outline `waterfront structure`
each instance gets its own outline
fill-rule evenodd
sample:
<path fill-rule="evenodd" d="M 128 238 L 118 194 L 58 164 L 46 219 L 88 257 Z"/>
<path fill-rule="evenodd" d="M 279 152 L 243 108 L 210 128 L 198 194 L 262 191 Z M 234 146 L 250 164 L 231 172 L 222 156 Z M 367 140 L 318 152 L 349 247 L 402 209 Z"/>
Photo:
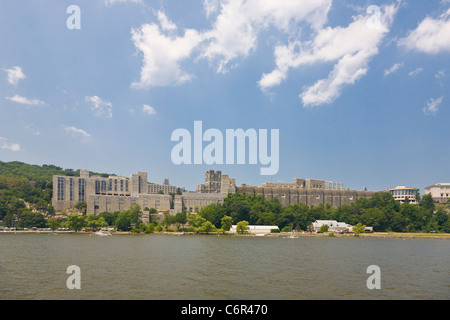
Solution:
<path fill-rule="evenodd" d="M 247 225 L 247 229 L 246 233 L 255 234 L 267 234 L 272 232 L 272 230 L 276 230 L 279 231 L 279 227 L 278 226 L 268 225 Z M 232 225 L 232 226 L 229 232 L 232 233 L 237 233 L 237 225 Z"/>
<path fill-rule="evenodd" d="M 80 170 L 80 176 L 61 176 L 57 175 L 53 176 L 53 193 L 52 204 L 56 211 L 67 210 L 65 209 L 73 208 L 76 203 L 83 201 L 87 204 L 86 214 L 97 214 L 105 211 L 110 212 L 128 210 L 132 205 L 137 204 L 143 209 L 148 208 L 154 208 L 159 211 L 167 211 L 171 209 L 172 205 L 172 196 L 165 194 L 157 194 L 151 193 L 150 185 L 147 180 L 147 172 L 138 172 L 130 176 L 130 178 L 115 176 L 104 177 L 92 175 L 86 170 Z"/>
<path fill-rule="evenodd" d="M 349 228 L 353 227 L 352 226 L 343 222 L 339 222 L 335 220 L 317 220 L 311 224 L 312 228 L 315 232 L 318 232 L 323 226 L 328 225 L 328 231 L 331 232 L 338 232 L 340 233 L 345 232 L 349 232 Z"/>
<path fill-rule="evenodd" d="M 177 187 L 169 185 L 169 180 L 165 178 L 162 185 L 154 184 L 147 182 L 147 172 L 139 172 L 132 174 L 130 178 L 114 176 L 104 177 L 89 174 L 88 170 L 80 170 L 80 177 L 70 176 L 53 176 L 53 207 L 58 211 L 73 208 L 76 203 L 83 201 L 87 204 L 86 214 L 98 214 L 102 212 L 111 212 L 128 210 L 133 204 L 138 204 L 142 210 L 154 208 L 159 212 L 169 212 L 173 214 L 184 211 L 191 212 L 198 212 L 204 207 L 211 204 L 222 204 L 228 194 L 238 192 L 243 194 L 260 196 L 267 200 L 277 200 L 284 206 L 301 203 L 311 206 L 324 205 L 328 204 L 336 208 L 345 205 L 349 205 L 362 197 L 367 198 L 373 196 L 376 192 L 366 191 L 344 190 L 342 184 L 335 184 L 329 181 L 321 180 L 295 178 L 292 183 L 266 183 L 259 187 L 243 185 L 236 187 L 235 180 L 220 171 L 208 170 L 205 174 L 205 183 L 198 186 L 195 192 L 186 192 L 176 195 Z"/>
<path fill-rule="evenodd" d="M 350 233 L 353 232 L 353 226 L 344 222 L 339 222 L 335 220 L 315 220 L 311 225 L 311 227 L 314 232 L 318 232 L 324 225 L 328 225 L 328 232 L 346 233 Z M 367 226 L 366 226 L 364 231 L 367 232 L 373 232 L 373 227 Z"/>
<path fill-rule="evenodd" d="M 418 196 L 418 189 L 416 188 L 411 188 L 404 186 L 397 186 L 397 187 L 389 189 L 386 190 L 391 193 L 395 200 L 401 203 L 404 203 L 408 199 L 409 203 L 416 204 L 418 203 L 417 194 Z"/>
<path fill-rule="evenodd" d="M 450 183 L 436 183 L 436 184 L 429 186 L 425 188 L 425 193 L 431 195 L 432 198 L 435 202 L 440 204 L 445 203 L 450 199 Z"/>

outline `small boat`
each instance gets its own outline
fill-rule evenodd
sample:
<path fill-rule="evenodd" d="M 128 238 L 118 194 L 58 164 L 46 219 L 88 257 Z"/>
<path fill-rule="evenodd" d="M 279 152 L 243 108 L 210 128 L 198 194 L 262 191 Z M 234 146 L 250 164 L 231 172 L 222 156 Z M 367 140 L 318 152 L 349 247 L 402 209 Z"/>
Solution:
<path fill-rule="evenodd" d="M 111 233 L 102 231 L 98 231 L 93 234 L 96 236 L 111 236 Z"/>

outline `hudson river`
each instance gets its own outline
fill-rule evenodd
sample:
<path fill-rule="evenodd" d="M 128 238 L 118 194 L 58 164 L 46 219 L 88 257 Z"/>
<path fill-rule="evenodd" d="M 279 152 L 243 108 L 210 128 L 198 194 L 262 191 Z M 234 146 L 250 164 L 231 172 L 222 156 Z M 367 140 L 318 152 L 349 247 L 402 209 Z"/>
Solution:
<path fill-rule="evenodd" d="M 374 299 L 450 299 L 449 267 L 450 263 L 450 242 L 446 240 L 342 238 L 301 237 L 292 239 L 279 237 L 194 236 L 158 235 L 116 235 L 105 237 L 98 237 L 87 234 L 0 234 L 0 299 L 27 300 L 115 299 L 190 300 L 258 300 L 269 299 L 273 300 Z M 79 266 L 81 289 L 69 290 L 66 283 L 71 274 L 65 273 L 70 265 Z M 373 272 L 367 274 L 367 268 L 372 265 L 379 267 L 381 289 L 368 289 L 366 282 Z"/>

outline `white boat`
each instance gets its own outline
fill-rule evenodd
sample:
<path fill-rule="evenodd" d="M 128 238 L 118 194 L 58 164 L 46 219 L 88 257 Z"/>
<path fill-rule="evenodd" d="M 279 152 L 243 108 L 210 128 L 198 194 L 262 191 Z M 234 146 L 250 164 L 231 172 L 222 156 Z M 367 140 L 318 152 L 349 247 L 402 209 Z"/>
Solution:
<path fill-rule="evenodd" d="M 111 236 L 111 233 L 102 231 L 98 231 L 93 234 L 96 236 Z"/>

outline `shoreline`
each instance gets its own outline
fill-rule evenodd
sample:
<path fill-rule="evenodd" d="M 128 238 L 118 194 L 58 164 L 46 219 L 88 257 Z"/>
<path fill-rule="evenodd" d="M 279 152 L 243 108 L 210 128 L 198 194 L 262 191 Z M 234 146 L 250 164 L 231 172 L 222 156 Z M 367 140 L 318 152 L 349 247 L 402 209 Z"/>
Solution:
<path fill-rule="evenodd" d="M 246 237 L 256 237 L 289 238 L 307 238 L 311 237 L 318 238 L 316 237 L 325 238 L 372 238 L 395 239 L 417 239 L 450 240 L 450 234 L 446 233 L 441 234 L 437 233 L 432 234 L 426 233 L 389 233 L 385 232 L 360 234 L 356 235 L 350 234 L 335 234 L 334 236 L 330 236 L 327 234 L 316 234 L 318 233 L 307 234 L 288 232 L 261 234 L 257 234 L 249 233 L 245 234 L 229 233 L 222 234 L 212 233 L 205 234 L 192 232 L 155 232 L 146 234 L 142 232 L 138 233 L 127 231 L 112 231 L 110 235 L 157 235 L 180 236 L 223 236 Z M 93 232 L 77 231 L 79 232 L 71 231 L 55 231 L 23 230 L 7 231 L 0 231 L 0 234 L 37 234 L 60 235 L 68 234 L 87 235 L 93 235 Z"/>

